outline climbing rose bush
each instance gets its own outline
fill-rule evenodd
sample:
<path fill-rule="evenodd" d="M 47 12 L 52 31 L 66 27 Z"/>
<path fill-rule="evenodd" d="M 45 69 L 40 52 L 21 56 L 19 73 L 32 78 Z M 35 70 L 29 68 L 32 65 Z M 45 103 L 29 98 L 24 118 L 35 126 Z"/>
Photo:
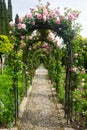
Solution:
<path fill-rule="evenodd" d="M 66 8 L 65 7 L 65 11 L 63 16 L 60 12 L 60 8 L 59 7 L 53 10 L 52 11 L 49 7 L 50 5 L 51 4 L 47 2 L 47 3 L 44 7 L 41 3 L 39 6 L 38 4 L 36 9 L 32 8 L 31 7 L 30 12 L 26 13 L 27 14 L 23 17 L 19 17 L 19 22 L 17 26 L 16 26 L 19 30 L 21 29 L 28 30 L 26 29 L 32 27 L 30 26 L 35 26 L 37 21 L 40 22 L 44 23 L 48 22 L 49 25 L 52 25 L 53 23 L 57 25 L 58 25 L 62 24 L 62 20 L 63 22 L 63 23 L 62 27 L 65 23 L 67 23 L 63 21 L 68 21 L 66 22 L 69 23 L 68 26 L 70 23 L 70 27 L 73 22 L 74 24 L 73 20 L 74 21 L 78 18 L 79 14 L 79 11 L 73 10 Z M 11 27 L 14 27 L 15 25 L 13 21 L 12 21 L 9 23 Z M 78 28 L 75 28 L 75 32 L 76 30 Z M 72 26 L 74 29 L 73 25 Z"/>

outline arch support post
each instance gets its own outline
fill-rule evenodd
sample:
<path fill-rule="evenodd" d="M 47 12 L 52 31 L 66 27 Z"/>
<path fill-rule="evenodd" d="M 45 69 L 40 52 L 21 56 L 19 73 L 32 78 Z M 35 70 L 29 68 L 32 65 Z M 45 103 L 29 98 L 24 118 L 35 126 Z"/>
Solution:
<path fill-rule="evenodd" d="M 70 120 L 71 122 L 71 111 L 72 107 L 71 98 L 71 85 L 72 75 L 71 71 L 73 59 L 72 58 L 72 45 L 69 41 L 67 44 L 67 50 L 66 63 L 66 75 L 65 88 L 65 117 L 67 118 L 67 122 L 68 124 Z"/>
<path fill-rule="evenodd" d="M 17 57 L 16 59 L 17 47 L 15 43 L 14 48 L 14 63 L 13 70 L 14 68 L 13 72 L 14 70 L 13 81 L 14 95 L 14 104 L 15 114 L 14 112 L 15 123 L 16 125 L 18 114 L 18 79 L 17 70 L 18 72 L 17 67 Z"/>

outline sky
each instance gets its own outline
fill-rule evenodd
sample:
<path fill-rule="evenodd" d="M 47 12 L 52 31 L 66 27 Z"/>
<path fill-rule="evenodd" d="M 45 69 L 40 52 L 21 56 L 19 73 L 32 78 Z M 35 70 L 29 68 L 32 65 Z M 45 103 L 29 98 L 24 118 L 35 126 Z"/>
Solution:
<path fill-rule="evenodd" d="M 50 2 L 51 5 L 50 6 L 51 9 L 56 9 L 54 8 L 60 7 L 61 12 L 63 12 L 64 8 L 67 7 L 72 8 L 70 9 L 75 9 L 79 11 L 81 11 L 78 21 L 82 26 L 82 30 L 80 34 L 84 37 L 87 37 L 87 0 L 45 0 L 41 0 L 41 3 L 45 4 L 48 2 L 46 1 Z M 20 15 L 19 16 L 19 17 L 24 16 L 25 16 L 26 13 L 30 12 L 30 8 L 35 8 L 38 3 L 38 0 L 10 0 L 12 1 L 13 13 L 13 19 L 14 19 L 16 14 Z M 7 3 L 8 0 L 6 0 Z"/>

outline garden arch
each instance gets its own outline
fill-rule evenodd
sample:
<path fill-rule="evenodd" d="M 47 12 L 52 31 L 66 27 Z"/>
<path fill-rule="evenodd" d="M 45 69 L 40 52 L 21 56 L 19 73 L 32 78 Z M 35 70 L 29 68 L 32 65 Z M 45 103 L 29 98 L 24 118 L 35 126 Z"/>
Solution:
<path fill-rule="evenodd" d="M 35 43 L 35 41 L 31 40 L 31 44 L 30 42 L 28 46 L 27 43 L 27 35 L 31 35 L 34 30 L 40 30 L 40 29 L 44 32 L 44 30 L 51 30 L 56 33 L 54 34 L 56 35 L 63 39 L 65 46 L 66 44 L 67 52 L 67 61 L 68 61 L 66 65 L 66 78 L 65 95 L 65 115 L 67 116 L 67 120 L 69 120 L 71 118 L 70 115 L 71 110 L 70 109 L 70 97 L 71 79 L 71 73 L 70 69 L 72 68 L 72 47 L 71 42 L 74 37 L 78 31 L 79 26 L 80 25 L 75 22 L 78 17 L 79 13 L 78 11 L 69 9 L 66 8 L 66 9 L 63 16 L 60 13 L 60 9 L 58 8 L 53 11 L 49 8 L 49 4 L 48 2 L 45 6 L 41 4 L 40 3 L 37 7 L 37 9 L 31 9 L 31 12 L 27 13 L 24 17 L 19 18 L 15 23 L 14 25 L 13 22 L 10 22 L 10 26 L 12 27 L 13 31 L 14 32 L 10 34 L 15 36 L 14 37 L 14 38 L 12 37 L 14 45 L 14 52 L 17 53 L 17 52 L 20 47 L 20 43 L 21 37 L 24 42 L 26 42 L 26 46 L 28 47 L 30 45 Z M 15 120 L 17 117 L 17 111 L 18 105 L 16 101 L 15 106 Z M 16 88 L 15 93 L 15 99 L 18 100 L 16 96 L 17 90 L 16 86 L 13 86 Z M 47 40 L 43 38 L 45 37 L 43 36 L 46 34 L 42 33 L 42 41 Z M 16 68 L 14 72 L 16 73 Z M 15 78 L 14 82 L 16 80 Z M 15 56 L 14 58 L 16 58 Z"/>

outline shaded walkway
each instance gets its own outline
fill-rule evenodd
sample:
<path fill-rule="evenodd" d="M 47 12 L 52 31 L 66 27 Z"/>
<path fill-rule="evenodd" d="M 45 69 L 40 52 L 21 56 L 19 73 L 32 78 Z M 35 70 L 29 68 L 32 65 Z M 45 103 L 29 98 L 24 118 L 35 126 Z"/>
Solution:
<path fill-rule="evenodd" d="M 54 96 L 52 94 L 52 87 L 49 81 L 48 77 L 47 73 L 48 74 L 47 70 L 45 69 L 43 65 L 40 65 L 38 69 L 37 68 L 35 76 L 34 78 L 32 87 L 32 91 L 29 98 L 27 105 L 26 110 L 23 115 L 21 119 L 18 121 L 20 121 L 19 130 L 64 130 L 63 127 L 63 126 L 65 123 L 66 122 L 64 118 L 63 117 L 63 113 L 60 114 L 60 112 L 58 110 L 57 104 L 55 99 L 54 101 Z"/>

